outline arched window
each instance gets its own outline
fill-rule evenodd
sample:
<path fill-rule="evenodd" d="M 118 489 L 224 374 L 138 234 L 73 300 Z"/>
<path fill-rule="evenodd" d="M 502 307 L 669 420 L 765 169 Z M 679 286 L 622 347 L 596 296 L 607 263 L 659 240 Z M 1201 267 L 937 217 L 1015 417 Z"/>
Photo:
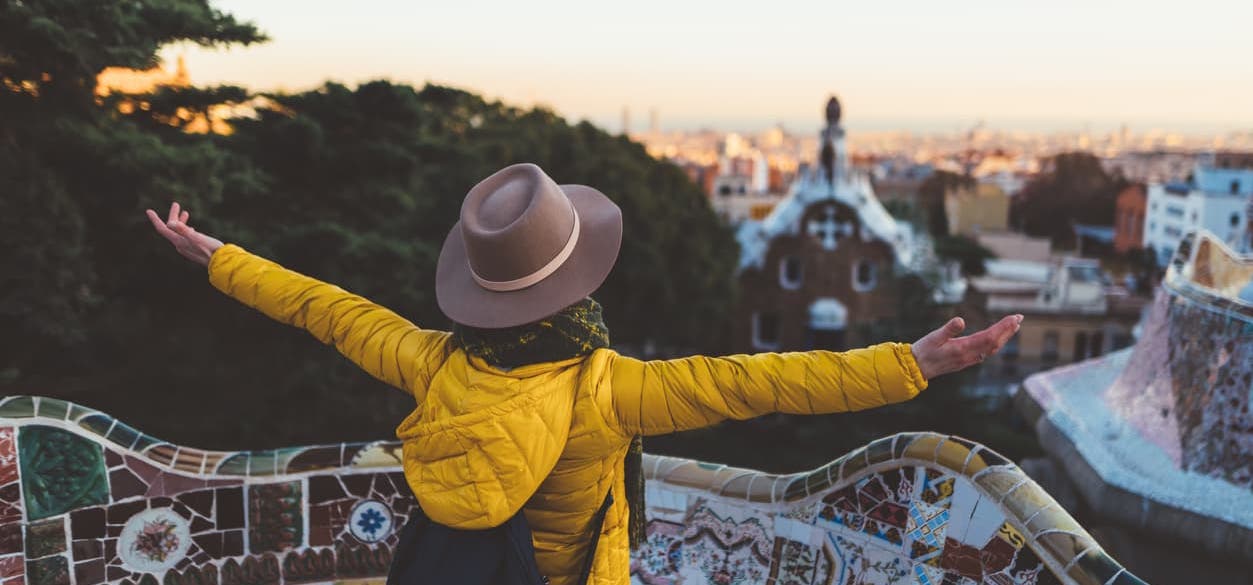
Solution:
<path fill-rule="evenodd" d="M 789 255 L 782 258 L 779 265 L 779 283 L 782 288 L 788 290 L 795 290 L 800 288 L 803 283 L 803 265 L 799 257 L 793 255 Z"/>
<path fill-rule="evenodd" d="M 874 289 L 877 283 L 877 268 L 874 262 L 866 259 L 861 259 L 854 264 L 853 271 L 853 288 L 860 292 L 866 292 Z"/>
<path fill-rule="evenodd" d="M 752 343 L 755 349 L 762 350 L 773 350 L 779 348 L 780 324 L 778 314 L 773 312 L 759 312 L 752 315 Z"/>

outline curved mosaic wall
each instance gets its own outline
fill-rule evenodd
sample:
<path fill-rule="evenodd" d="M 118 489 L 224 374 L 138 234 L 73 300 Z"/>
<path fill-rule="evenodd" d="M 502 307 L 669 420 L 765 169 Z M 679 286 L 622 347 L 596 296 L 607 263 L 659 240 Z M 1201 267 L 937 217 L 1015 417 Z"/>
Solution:
<path fill-rule="evenodd" d="M 177 446 L 148 436 L 104 414 L 60 400 L 22 396 L 0 399 L 0 585 L 262 585 L 379 579 L 385 575 L 398 532 L 415 503 L 400 471 L 399 444 L 389 441 L 248 452 L 212 452 Z M 923 433 L 882 438 L 811 473 L 779 476 L 667 457 L 645 456 L 649 500 L 646 544 L 633 554 L 633 581 L 650 585 L 852 583 L 996 584 L 1069 583 L 1086 585 L 1142 583 L 1108 556 L 1054 500 L 999 454 L 959 438 Z"/>
<path fill-rule="evenodd" d="M 1250 413 L 1250 403 L 1253 399 L 1253 301 L 1240 299 L 1239 294 L 1253 279 L 1253 256 L 1240 257 L 1207 232 L 1191 234 L 1180 244 L 1146 326 L 1158 328 L 1160 334 L 1137 348 L 1137 353 L 1160 353 L 1159 344 L 1166 342 L 1165 356 L 1157 355 L 1157 367 L 1152 368 L 1161 378 L 1160 383 L 1169 387 L 1172 400 L 1171 409 L 1177 434 L 1179 461 L 1183 469 L 1220 478 L 1253 490 L 1253 417 Z M 1132 360 L 1152 358 L 1133 354 Z"/>

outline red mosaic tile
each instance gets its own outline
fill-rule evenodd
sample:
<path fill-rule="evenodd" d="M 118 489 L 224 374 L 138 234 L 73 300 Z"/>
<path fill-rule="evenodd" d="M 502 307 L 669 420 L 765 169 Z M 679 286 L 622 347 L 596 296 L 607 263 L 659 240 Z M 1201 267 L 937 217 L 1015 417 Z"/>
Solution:
<path fill-rule="evenodd" d="M 212 516 L 212 510 L 214 495 L 212 490 L 202 490 L 183 494 L 176 497 L 178 501 L 186 505 L 197 514 L 208 518 Z"/>
<path fill-rule="evenodd" d="M 949 537 L 945 542 L 940 560 L 940 567 L 946 571 L 958 574 L 978 582 L 982 582 L 983 572 L 983 565 L 981 559 L 981 550 L 965 544 Z"/>
<path fill-rule="evenodd" d="M 125 465 L 130 468 L 138 477 L 146 482 L 151 483 L 162 471 L 153 465 L 143 460 L 133 457 L 125 457 Z"/>
<path fill-rule="evenodd" d="M 8 579 L 14 577 L 18 577 L 24 574 L 24 561 L 22 555 L 19 554 L 0 557 L 0 579 Z"/>
<path fill-rule="evenodd" d="M 15 504 L 0 502 L 0 524 L 17 523 L 22 521 L 21 508 Z"/>
<path fill-rule="evenodd" d="M 14 439 L 15 434 L 13 427 L 4 427 L 0 429 L 0 485 L 6 484 L 17 481 L 18 477 L 18 462 L 16 450 L 16 443 Z"/>
<path fill-rule="evenodd" d="M 21 497 L 20 484 L 19 482 L 14 482 L 0 487 L 0 502 L 15 504 L 20 504 Z"/>
<path fill-rule="evenodd" d="M 136 496 L 144 495 L 150 487 L 132 472 L 124 467 L 112 471 L 109 475 L 110 479 L 110 488 L 111 494 L 114 500 L 121 500 Z"/>
<path fill-rule="evenodd" d="M 193 477 L 190 477 L 175 473 L 164 473 L 153 483 L 148 492 L 148 497 L 159 496 L 171 496 L 206 488 L 205 480 Z"/>
<path fill-rule="evenodd" d="M 90 561 L 76 564 L 74 567 L 75 583 L 79 585 L 90 585 L 104 582 L 105 578 L 105 565 L 103 559 L 98 559 Z"/>
<path fill-rule="evenodd" d="M 12 553 L 21 553 L 23 549 L 23 537 L 21 524 L 17 523 L 0 525 L 0 555 Z"/>

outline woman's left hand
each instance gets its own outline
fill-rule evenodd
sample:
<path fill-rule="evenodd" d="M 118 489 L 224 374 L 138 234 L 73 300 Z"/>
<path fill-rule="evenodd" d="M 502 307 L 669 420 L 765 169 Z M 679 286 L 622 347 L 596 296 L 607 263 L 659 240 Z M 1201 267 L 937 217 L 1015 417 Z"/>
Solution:
<path fill-rule="evenodd" d="M 176 201 L 171 206 L 167 222 L 162 222 L 156 212 L 150 209 L 146 210 L 146 214 L 156 231 L 175 246 L 176 250 L 184 257 L 206 267 L 212 255 L 223 243 L 215 238 L 198 232 L 187 223 L 190 217 L 189 212 L 182 210 Z"/>
<path fill-rule="evenodd" d="M 990 327 L 972 335 L 961 337 L 955 337 L 965 329 L 965 321 L 959 317 L 954 318 L 938 329 L 925 336 L 913 344 L 911 349 L 924 378 L 929 379 L 945 374 L 957 371 L 981 362 L 1001 349 L 1018 330 L 1023 319 L 1023 315 L 1018 314 L 1005 317 Z"/>

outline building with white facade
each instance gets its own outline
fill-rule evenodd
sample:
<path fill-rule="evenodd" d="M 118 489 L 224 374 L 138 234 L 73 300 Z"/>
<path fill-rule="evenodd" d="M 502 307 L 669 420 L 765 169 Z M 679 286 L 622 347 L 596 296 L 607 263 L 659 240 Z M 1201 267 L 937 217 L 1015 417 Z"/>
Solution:
<path fill-rule="evenodd" d="M 1185 234 L 1202 229 L 1208 230 L 1224 243 L 1237 249 L 1246 249 L 1249 245 L 1249 224 L 1250 202 L 1253 197 L 1253 165 L 1245 158 L 1234 159 L 1229 155 L 1209 155 L 1198 162 L 1188 182 L 1150 184 L 1147 190 L 1148 199 L 1144 230 L 1145 246 L 1155 251 L 1159 265 L 1165 266 Z"/>

